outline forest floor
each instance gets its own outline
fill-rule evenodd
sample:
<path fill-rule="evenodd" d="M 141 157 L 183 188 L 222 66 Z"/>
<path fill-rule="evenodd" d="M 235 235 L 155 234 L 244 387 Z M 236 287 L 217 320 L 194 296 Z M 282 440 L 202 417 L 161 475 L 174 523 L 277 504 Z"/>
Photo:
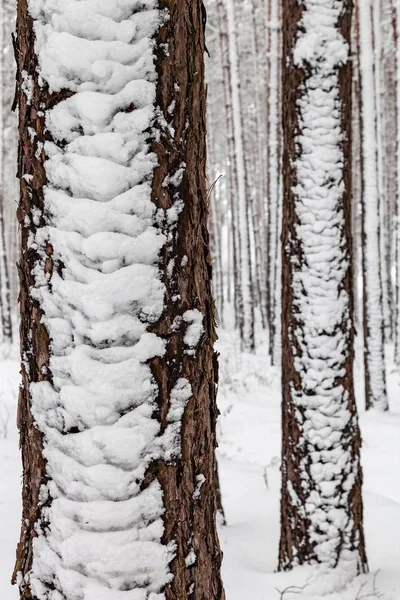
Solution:
<path fill-rule="evenodd" d="M 370 574 L 361 576 L 343 588 L 340 571 L 332 575 L 307 568 L 299 568 L 290 573 L 276 573 L 279 531 L 280 451 L 280 376 L 276 368 L 270 367 L 267 355 L 267 340 L 261 340 L 256 356 L 240 354 L 235 334 L 221 331 L 217 348 L 220 353 L 220 374 L 219 403 L 221 414 L 218 425 L 220 477 L 227 525 L 220 527 L 220 537 L 224 553 L 223 571 L 227 600 L 337 600 L 400 600 L 400 376 L 389 366 L 389 389 L 391 412 L 386 414 L 366 413 L 359 407 L 363 442 L 362 459 L 364 475 L 365 528 Z M 17 359 L 0 361 L 0 600 L 17 600 L 17 591 L 10 584 L 20 524 L 20 493 L 21 471 L 15 419 L 16 399 L 19 380 L 19 366 Z M 362 371 L 357 365 L 355 375 L 358 397 L 362 398 Z M 295 588 L 282 594 L 290 585 Z"/>

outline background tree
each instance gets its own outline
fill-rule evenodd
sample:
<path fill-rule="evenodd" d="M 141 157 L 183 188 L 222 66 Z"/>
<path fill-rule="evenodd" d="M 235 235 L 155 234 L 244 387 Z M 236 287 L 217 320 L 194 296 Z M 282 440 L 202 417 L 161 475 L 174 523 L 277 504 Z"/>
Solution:
<path fill-rule="evenodd" d="M 373 42 L 373 19 L 372 2 L 368 0 L 356 3 L 359 58 L 359 73 L 361 105 L 361 137 L 362 157 L 361 166 L 362 170 L 361 187 L 362 222 L 362 251 L 363 299 L 364 362 L 366 407 L 387 410 L 388 406 L 386 383 L 384 336 L 385 319 L 381 253 L 381 224 L 380 215 L 384 208 L 384 201 L 380 202 L 380 193 L 383 197 L 383 184 L 380 178 L 380 148 L 383 144 L 378 144 L 378 136 L 381 132 L 381 120 L 377 113 L 380 80 L 375 74 L 377 72 Z"/>
<path fill-rule="evenodd" d="M 316 562 L 335 567 L 345 562 L 350 576 L 367 569 L 362 518 L 360 443 L 353 384 L 353 305 L 351 259 L 351 172 L 350 168 L 351 110 L 351 65 L 349 60 L 351 17 L 351 2 L 327 0 L 317 3 L 306 0 L 301 6 L 294 0 L 285 0 L 283 6 L 283 115 L 284 137 L 283 169 L 284 193 L 282 254 L 283 270 L 283 345 L 282 366 L 283 420 L 281 530 L 279 557 L 279 569 L 284 570 L 299 564 Z"/>
<path fill-rule="evenodd" d="M 18 58 L 20 221 L 22 230 L 21 293 L 22 386 L 18 408 L 24 473 L 22 528 L 14 577 L 23 599 L 76 596 L 118 598 L 123 597 L 207 598 L 224 599 L 220 573 L 221 556 L 216 532 L 215 401 L 214 311 L 211 296 L 205 165 L 204 9 L 201 1 L 161 3 L 168 17 L 151 3 L 132 5 L 113 1 L 95 6 L 78 0 L 57 6 L 18 0 Z"/>

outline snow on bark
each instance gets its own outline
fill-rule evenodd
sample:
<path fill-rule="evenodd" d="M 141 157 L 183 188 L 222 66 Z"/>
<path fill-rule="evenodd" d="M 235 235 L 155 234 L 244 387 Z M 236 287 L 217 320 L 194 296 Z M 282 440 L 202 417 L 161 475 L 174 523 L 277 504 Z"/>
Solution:
<path fill-rule="evenodd" d="M 352 378 L 353 334 L 350 255 L 350 182 L 348 169 L 349 149 L 345 132 L 350 122 L 351 70 L 349 66 L 350 4 L 345 0 L 303 0 L 301 14 L 295 1 L 285 0 L 283 13 L 287 20 L 284 26 L 285 71 L 283 80 L 285 145 L 284 152 L 283 307 L 283 440 L 281 536 L 279 567 L 284 570 L 305 562 L 317 562 L 329 567 L 339 566 L 349 578 L 366 569 L 362 521 L 361 478 L 359 450 L 360 442 Z M 290 20 L 299 18 L 296 28 Z"/>
<path fill-rule="evenodd" d="M 239 74 L 234 0 L 227 0 L 226 4 L 229 41 L 229 51 L 231 71 L 232 111 L 234 131 L 236 166 L 238 190 L 238 229 L 240 244 L 240 253 L 239 258 L 241 293 L 243 305 L 243 325 L 242 340 L 243 350 L 249 352 L 254 350 L 255 343 L 254 338 L 254 312 L 250 266 L 250 246 L 248 213 L 246 193 L 246 179 L 243 137 L 243 129 L 241 109 Z"/>
<path fill-rule="evenodd" d="M 363 244 L 363 269 L 364 317 L 364 360 L 366 404 L 367 408 L 376 408 L 387 411 L 388 405 L 386 382 L 384 342 L 384 318 L 381 265 L 379 192 L 377 134 L 377 115 L 375 98 L 376 90 L 374 75 L 374 64 L 372 6 L 371 0 L 358 1 L 360 55 L 359 59 L 362 115 L 361 121 L 362 137 L 362 170 Z"/>
<path fill-rule="evenodd" d="M 74 94 L 57 104 L 47 115 L 48 140 L 44 148 L 47 180 L 43 215 L 37 214 L 36 233 L 30 235 L 29 246 L 39 257 L 34 272 L 36 286 L 31 292 L 43 314 L 42 320 L 51 339 L 50 381 L 31 382 L 32 413 L 43 438 L 47 484 L 42 486 L 31 572 L 24 578 L 18 577 L 21 589 L 28 585 L 37 600 L 99 600 L 161 600 L 172 577 L 169 564 L 174 556 L 174 542 L 163 544 L 165 510 L 161 485 L 157 479 L 143 487 L 146 470 L 155 459 L 170 461 L 181 455 L 180 436 L 182 414 L 193 390 L 186 378 L 179 378 L 170 395 L 170 404 L 165 431 L 156 417 L 158 388 L 148 361 L 164 354 L 165 340 L 149 331 L 163 313 L 165 288 L 159 267 L 159 252 L 167 240 L 157 224 L 160 216 L 151 198 L 153 174 L 158 161 L 149 148 L 149 131 L 157 118 L 155 107 L 157 75 L 154 58 L 154 37 L 164 16 L 154 0 L 72 1 L 29 0 L 29 10 L 33 19 L 41 85 L 55 93 L 65 89 Z M 202 314 L 186 312 L 188 344 L 194 351 L 202 332 Z M 181 210 L 173 205 L 170 215 L 171 231 Z M 49 271 L 50 260 L 59 267 Z"/>

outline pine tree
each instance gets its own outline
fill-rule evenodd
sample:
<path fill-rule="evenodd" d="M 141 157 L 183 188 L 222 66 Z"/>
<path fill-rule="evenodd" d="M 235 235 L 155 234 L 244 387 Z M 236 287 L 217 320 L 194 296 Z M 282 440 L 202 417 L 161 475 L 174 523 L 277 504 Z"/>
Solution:
<path fill-rule="evenodd" d="M 110 0 L 96 4 L 76 1 L 55 5 L 44 0 L 19 0 L 17 35 L 19 118 L 19 174 L 21 185 L 19 216 L 22 230 L 21 297 L 22 383 L 18 408 L 23 464 L 23 519 L 14 577 L 23 600 L 51 598 L 138 598 L 224 599 L 220 574 L 221 555 L 216 531 L 215 398 L 216 387 L 214 314 L 210 285 L 211 272 L 207 226 L 208 206 L 205 176 L 204 8 L 201 0 L 148 2 Z"/>
<path fill-rule="evenodd" d="M 283 330 L 282 334 L 283 426 L 281 520 L 279 567 L 283 571 L 298 564 L 318 562 L 330 567 L 345 566 L 350 576 L 367 569 L 362 517 L 360 440 L 353 385 L 353 304 L 351 258 L 351 147 L 351 66 L 349 58 L 352 2 L 348 0 L 305 0 L 300 6 L 296 0 L 283 0 L 283 115 L 284 137 L 283 173 L 284 183 L 282 259 L 283 265 Z"/>

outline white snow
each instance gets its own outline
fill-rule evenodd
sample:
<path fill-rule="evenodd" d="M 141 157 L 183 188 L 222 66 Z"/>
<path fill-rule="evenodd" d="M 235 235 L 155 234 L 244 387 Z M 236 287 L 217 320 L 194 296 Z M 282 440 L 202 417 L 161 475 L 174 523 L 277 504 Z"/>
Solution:
<path fill-rule="evenodd" d="M 200 340 L 204 330 L 203 325 L 203 316 L 201 312 L 197 309 L 187 310 L 183 315 L 183 319 L 186 324 L 187 322 L 187 328 L 184 337 L 184 341 L 185 345 L 189 347 L 188 353 L 193 353 L 198 344 Z"/>

